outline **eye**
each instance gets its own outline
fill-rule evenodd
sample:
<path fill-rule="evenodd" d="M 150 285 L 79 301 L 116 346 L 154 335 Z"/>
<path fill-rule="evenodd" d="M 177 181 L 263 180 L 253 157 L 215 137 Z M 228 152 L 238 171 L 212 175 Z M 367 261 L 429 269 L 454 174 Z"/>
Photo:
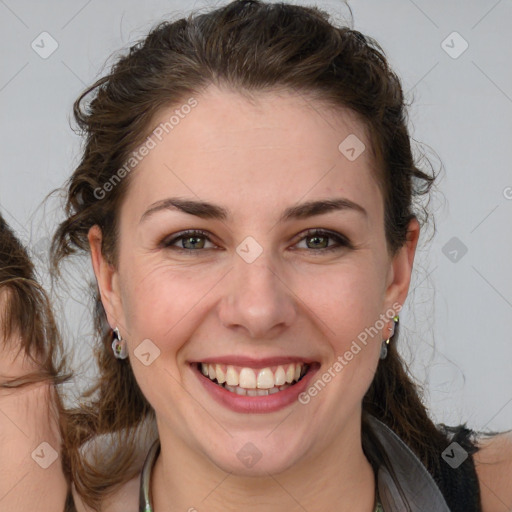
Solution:
<path fill-rule="evenodd" d="M 172 239 L 165 239 L 160 243 L 161 247 L 166 248 L 170 248 L 175 249 L 180 251 L 191 252 L 195 251 L 197 249 L 204 249 L 204 243 L 205 242 L 201 243 L 201 239 L 209 240 L 208 234 L 201 230 L 188 230 L 180 233 Z M 181 240 L 181 247 L 174 247 L 175 244 Z"/>
<path fill-rule="evenodd" d="M 309 229 L 300 241 L 311 239 L 312 241 L 312 246 L 306 243 L 308 249 L 311 249 L 320 253 L 331 252 L 329 251 L 339 250 L 344 247 L 352 248 L 352 245 L 347 238 L 340 234 L 319 229 Z M 331 239 L 335 241 L 335 245 L 328 245 L 328 240 Z"/>
<path fill-rule="evenodd" d="M 341 234 L 319 229 L 309 229 L 306 233 L 298 242 L 309 239 L 313 239 L 312 246 L 307 244 L 307 249 L 311 249 L 315 252 L 324 252 L 339 250 L 344 247 L 352 248 L 352 245 L 348 239 Z M 163 240 L 159 246 L 185 252 L 198 252 L 199 249 L 208 249 L 205 245 L 205 240 L 211 242 L 207 232 L 200 230 L 189 230 L 177 234 L 177 236 Z M 335 241 L 335 245 L 328 245 L 329 238 Z M 181 240 L 181 247 L 174 245 Z"/>

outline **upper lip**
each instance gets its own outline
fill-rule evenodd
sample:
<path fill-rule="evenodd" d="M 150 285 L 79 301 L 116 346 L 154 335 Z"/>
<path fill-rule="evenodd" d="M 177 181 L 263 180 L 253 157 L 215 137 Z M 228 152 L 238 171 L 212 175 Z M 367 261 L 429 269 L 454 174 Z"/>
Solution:
<path fill-rule="evenodd" d="M 255 358 L 244 356 L 226 355 L 224 356 L 217 356 L 205 358 L 194 362 L 196 363 L 215 364 L 223 364 L 235 366 L 255 368 L 262 368 L 287 364 L 292 363 L 298 363 L 311 364 L 315 362 L 313 359 L 293 356 L 268 357 L 255 359 Z"/>

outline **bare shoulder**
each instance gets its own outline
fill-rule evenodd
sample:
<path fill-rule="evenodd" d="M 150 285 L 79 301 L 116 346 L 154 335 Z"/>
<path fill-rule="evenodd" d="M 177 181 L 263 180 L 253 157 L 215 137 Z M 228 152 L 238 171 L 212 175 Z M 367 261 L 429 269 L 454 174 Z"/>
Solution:
<path fill-rule="evenodd" d="M 138 512 L 139 508 L 139 489 L 140 475 L 136 476 L 124 484 L 117 490 L 107 497 L 104 501 L 101 507 L 101 512 Z M 87 506 L 73 488 L 73 496 L 77 512 L 98 512 Z"/>
<path fill-rule="evenodd" d="M 475 467 L 479 481 L 482 500 L 482 508 L 483 512 L 509 512 L 512 508 L 512 431 L 495 435 L 490 437 L 482 436 L 478 441 L 479 450 L 474 456 Z"/>

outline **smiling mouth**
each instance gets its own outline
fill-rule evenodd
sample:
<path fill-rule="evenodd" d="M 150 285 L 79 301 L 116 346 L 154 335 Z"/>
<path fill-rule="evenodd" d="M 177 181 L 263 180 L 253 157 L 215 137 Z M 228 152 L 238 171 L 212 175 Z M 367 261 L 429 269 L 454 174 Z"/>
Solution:
<path fill-rule="evenodd" d="M 223 388 L 235 394 L 245 396 L 266 396 L 284 391 L 298 382 L 305 376 L 314 364 L 298 363 L 292 363 L 284 365 L 280 365 L 258 369 L 230 365 L 201 363 L 196 363 L 197 370 L 214 383 Z"/>

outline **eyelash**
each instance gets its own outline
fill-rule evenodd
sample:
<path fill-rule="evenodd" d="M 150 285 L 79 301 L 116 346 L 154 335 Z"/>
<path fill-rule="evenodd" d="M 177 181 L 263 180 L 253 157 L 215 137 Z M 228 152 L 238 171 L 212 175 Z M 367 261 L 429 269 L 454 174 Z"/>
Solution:
<path fill-rule="evenodd" d="M 307 238 L 314 237 L 324 237 L 329 238 L 335 241 L 335 245 L 324 248 L 312 249 L 308 248 L 307 250 L 319 253 L 331 252 L 345 248 L 353 249 L 353 246 L 347 238 L 339 234 L 320 229 L 309 229 L 301 239 L 296 243 L 298 243 Z M 180 240 L 193 237 L 203 237 L 211 242 L 207 232 L 200 230 L 190 230 L 179 233 L 179 235 L 169 240 L 165 239 L 160 243 L 160 247 L 187 253 L 198 252 L 202 251 L 199 249 L 188 249 L 181 247 L 173 247 L 173 245 Z"/>

